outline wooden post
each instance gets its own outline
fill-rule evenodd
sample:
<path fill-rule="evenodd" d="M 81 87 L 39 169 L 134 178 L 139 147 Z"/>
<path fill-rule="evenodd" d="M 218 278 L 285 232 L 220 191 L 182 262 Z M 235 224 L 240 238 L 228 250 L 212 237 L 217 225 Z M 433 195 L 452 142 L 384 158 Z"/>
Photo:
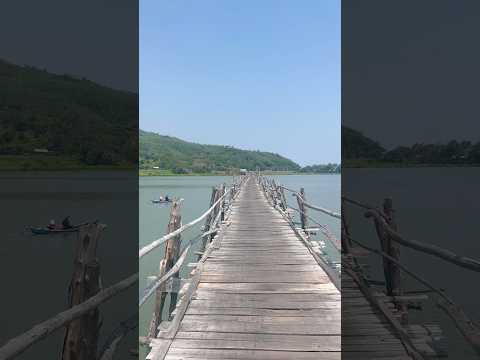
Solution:
<path fill-rule="evenodd" d="M 102 224 L 93 223 L 80 227 L 79 232 L 74 262 L 74 270 L 69 289 L 69 306 L 72 307 L 82 303 L 98 293 L 101 289 L 100 284 L 100 265 L 97 258 L 97 248 L 100 237 L 106 226 Z M 99 323 L 99 310 L 96 308 L 80 318 L 71 322 L 67 327 L 62 352 L 62 360 L 84 360 L 95 359 L 97 355 L 98 340 L 100 324 Z"/>
<path fill-rule="evenodd" d="M 288 206 L 285 195 L 283 187 L 280 187 L 281 195 L 283 206 L 283 210 L 286 211 L 287 211 Z"/>
<path fill-rule="evenodd" d="M 401 269 L 393 262 L 387 259 L 383 259 L 387 261 L 387 268 L 390 274 L 389 295 L 396 296 L 402 296 L 403 294 L 402 276 Z M 395 212 L 393 208 L 393 202 L 391 198 L 385 198 L 383 204 L 383 211 L 386 217 L 386 222 L 393 230 L 398 231 L 398 229 L 395 217 Z M 385 233 L 385 249 L 381 249 L 398 262 L 400 261 L 400 246 L 393 241 L 387 233 Z M 398 309 L 401 314 L 401 322 L 404 324 L 408 323 L 408 311 L 405 303 L 401 302 L 396 303 Z"/>
<path fill-rule="evenodd" d="M 388 264 L 389 270 L 391 274 L 391 289 L 392 295 L 401 295 L 403 291 L 402 289 L 401 272 L 400 268 L 394 263 L 388 260 Z M 387 217 L 386 221 L 389 226 L 396 231 L 398 231 L 393 208 L 393 202 L 391 198 L 384 199 L 383 208 L 384 213 Z M 396 260 L 400 262 L 400 248 L 387 234 L 385 244 L 386 248 L 384 251 L 390 256 Z"/>
<path fill-rule="evenodd" d="M 300 216 L 301 226 L 303 230 L 306 230 L 307 228 L 307 223 L 306 208 L 304 205 L 303 201 L 306 201 L 306 198 L 304 189 L 303 186 L 300 190 L 300 199 L 297 194 L 297 200 L 300 212 Z"/>
<path fill-rule="evenodd" d="M 220 221 L 224 221 L 225 217 L 225 212 L 226 198 L 225 196 L 221 202 L 220 207 L 221 214 Z M 221 187 L 221 192 L 220 196 L 222 196 L 225 194 L 226 190 L 226 185 L 224 182 Z"/>
<path fill-rule="evenodd" d="M 344 205 L 344 201 L 342 198 L 341 203 L 341 229 L 342 233 L 341 238 L 342 252 L 346 254 L 350 253 L 350 249 L 352 245 L 350 238 L 349 240 L 350 234 L 350 232 L 346 217 L 345 207 Z"/>
<path fill-rule="evenodd" d="M 215 219 L 215 208 L 207 217 L 205 223 L 205 224 L 203 231 L 205 232 L 209 232 L 212 221 Z M 219 196 L 219 190 L 217 187 L 213 187 L 212 190 L 211 199 L 209 207 L 210 209 L 217 200 L 218 200 Z M 211 239 L 210 235 L 206 235 L 202 240 L 202 245 L 201 250 L 202 252 L 205 248 L 207 243 Z M 203 256 L 202 255 L 198 255 L 198 259 L 199 259 Z"/>
<path fill-rule="evenodd" d="M 161 277 L 170 270 L 177 260 L 180 252 L 181 234 L 171 239 L 167 240 L 165 247 L 165 252 L 164 259 L 161 260 L 159 268 L 159 277 Z M 163 285 L 156 290 L 156 295 L 154 313 L 153 313 L 148 336 L 151 337 L 155 337 L 158 331 L 158 327 L 162 319 L 162 314 L 167 294 L 165 291 L 165 286 Z M 167 234 L 172 232 L 181 227 L 180 203 L 176 198 L 172 204 L 169 222 L 167 226 Z M 171 293 L 170 302 L 169 315 L 175 307 L 177 297 L 177 293 Z M 178 272 L 177 274 L 172 277 L 178 277 Z"/>
<path fill-rule="evenodd" d="M 272 183 L 271 191 L 271 195 L 273 203 L 274 208 L 277 204 L 276 188 L 276 184 L 274 180 L 272 178 L 271 185 Z"/>

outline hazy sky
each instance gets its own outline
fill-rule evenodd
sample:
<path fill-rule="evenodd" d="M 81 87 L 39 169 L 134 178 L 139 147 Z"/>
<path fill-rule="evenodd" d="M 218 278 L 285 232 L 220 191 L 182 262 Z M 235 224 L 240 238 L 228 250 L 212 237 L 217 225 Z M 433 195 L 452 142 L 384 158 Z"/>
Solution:
<path fill-rule="evenodd" d="M 340 0 L 309 0 L 297 1 L 261 0 L 229 1 L 217 0 L 189 1 L 141 0 L 140 5 L 140 127 L 144 129 L 200 143 L 231 145 L 239 148 L 270 151 L 286 156 L 302 165 L 340 161 Z"/>

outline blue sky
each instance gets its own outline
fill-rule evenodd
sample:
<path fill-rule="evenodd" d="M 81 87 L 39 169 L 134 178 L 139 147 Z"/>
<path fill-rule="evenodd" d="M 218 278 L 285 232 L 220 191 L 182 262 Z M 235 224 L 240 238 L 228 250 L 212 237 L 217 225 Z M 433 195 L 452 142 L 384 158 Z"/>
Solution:
<path fill-rule="evenodd" d="M 140 128 L 198 143 L 229 145 L 240 148 L 275 152 L 290 158 L 302 165 L 341 161 L 340 137 L 340 0 L 280 0 L 244 1 L 212 0 L 191 1 L 141 0 L 140 5 Z"/>

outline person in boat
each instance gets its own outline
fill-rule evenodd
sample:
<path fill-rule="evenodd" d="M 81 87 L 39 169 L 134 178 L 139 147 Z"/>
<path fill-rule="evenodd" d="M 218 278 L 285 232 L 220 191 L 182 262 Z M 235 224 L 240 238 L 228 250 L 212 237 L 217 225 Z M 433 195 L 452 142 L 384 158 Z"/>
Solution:
<path fill-rule="evenodd" d="M 63 229 L 71 229 L 73 227 L 71 223 L 70 222 L 70 216 L 66 216 L 62 222 L 62 225 Z"/>
<path fill-rule="evenodd" d="M 163 197 L 161 196 L 159 196 L 159 201 L 163 201 Z"/>
<path fill-rule="evenodd" d="M 55 220 L 53 219 L 51 219 L 48 226 L 47 225 L 48 229 L 52 230 L 56 228 Z"/>
<path fill-rule="evenodd" d="M 165 196 L 165 201 L 168 202 L 170 201 L 170 199 L 168 195 Z"/>

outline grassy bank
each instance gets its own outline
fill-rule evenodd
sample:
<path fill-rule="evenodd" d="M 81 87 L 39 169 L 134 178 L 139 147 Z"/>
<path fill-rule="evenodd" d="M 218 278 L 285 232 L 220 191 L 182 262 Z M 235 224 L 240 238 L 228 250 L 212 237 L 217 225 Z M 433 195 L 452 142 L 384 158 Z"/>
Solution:
<path fill-rule="evenodd" d="M 132 170 L 136 167 L 130 164 L 118 165 L 89 165 L 82 162 L 77 159 L 71 157 L 58 155 L 0 155 L 0 171 L 54 171 L 77 170 Z"/>
<path fill-rule="evenodd" d="M 357 159 L 353 160 L 344 161 L 343 166 L 345 168 L 418 168 L 441 167 L 480 167 L 480 164 L 444 163 L 446 164 L 436 163 L 413 163 L 391 162 L 371 160 L 361 159 Z"/>
<path fill-rule="evenodd" d="M 233 176 L 233 175 L 237 176 L 241 175 L 237 172 L 237 173 L 217 171 L 218 172 L 198 173 L 178 174 L 171 171 L 172 170 L 148 169 L 139 169 L 139 176 Z M 282 175 L 319 175 L 319 173 L 308 173 L 288 171 L 262 171 L 262 174 L 271 176 Z M 327 174 L 332 174 L 330 173 L 324 173 Z"/>

